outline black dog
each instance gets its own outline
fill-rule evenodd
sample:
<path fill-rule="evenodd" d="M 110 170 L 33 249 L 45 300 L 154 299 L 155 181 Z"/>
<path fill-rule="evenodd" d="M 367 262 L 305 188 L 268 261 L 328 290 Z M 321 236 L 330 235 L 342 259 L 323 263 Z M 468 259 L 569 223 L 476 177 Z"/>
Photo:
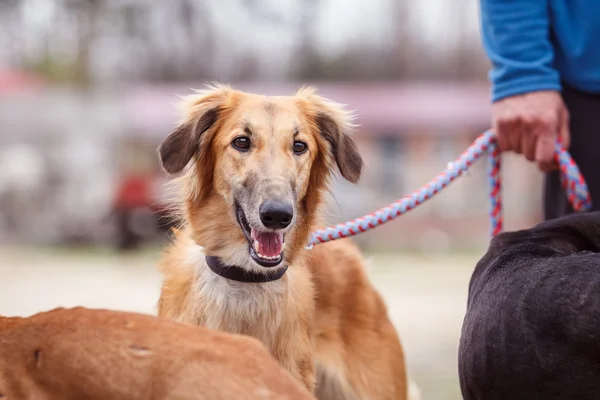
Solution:
<path fill-rule="evenodd" d="M 470 282 L 467 310 L 463 325 L 459 351 L 459 374 L 462 393 L 466 400 L 480 399 L 533 400 L 567 399 L 572 400 L 600 399 L 600 211 L 571 215 L 540 224 L 531 229 L 501 234 L 493 240 L 487 252 L 477 265 Z"/>

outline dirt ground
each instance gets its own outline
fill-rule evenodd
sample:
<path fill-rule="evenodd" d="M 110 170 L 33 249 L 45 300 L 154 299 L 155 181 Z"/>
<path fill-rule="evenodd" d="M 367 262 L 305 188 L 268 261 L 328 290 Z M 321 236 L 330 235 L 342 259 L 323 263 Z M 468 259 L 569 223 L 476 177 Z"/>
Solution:
<path fill-rule="evenodd" d="M 410 372 L 422 391 L 422 400 L 452 400 L 461 398 L 457 375 L 457 347 L 465 308 L 468 282 L 472 271 L 481 253 L 457 254 L 440 253 L 431 255 L 388 253 L 367 254 L 373 281 L 386 300 L 390 314 L 398 330 L 405 349 Z M 158 254 L 155 249 L 127 255 L 119 255 L 107 250 L 82 250 L 11 248 L 0 248 L 0 314 L 7 316 L 25 316 L 57 307 L 81 306 L 133 311 L 155 314 L 161 278 L 153 267 Z"/>

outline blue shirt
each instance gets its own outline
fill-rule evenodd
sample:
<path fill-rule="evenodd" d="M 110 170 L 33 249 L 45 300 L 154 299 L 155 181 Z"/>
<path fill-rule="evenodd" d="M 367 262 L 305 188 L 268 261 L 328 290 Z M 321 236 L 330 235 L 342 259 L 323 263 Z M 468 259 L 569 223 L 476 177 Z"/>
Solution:
<path fill-rule="evenodd" d="M 480 0 L 481 8 L 481 26 L 483 46 L 493 66 L 488 76 L 492 84 L 492 100 L 496 101 L 509 96 L 540 90 L 561 90 L 561 81 L 573 88 L 600 95 L 600 0 Z"/>

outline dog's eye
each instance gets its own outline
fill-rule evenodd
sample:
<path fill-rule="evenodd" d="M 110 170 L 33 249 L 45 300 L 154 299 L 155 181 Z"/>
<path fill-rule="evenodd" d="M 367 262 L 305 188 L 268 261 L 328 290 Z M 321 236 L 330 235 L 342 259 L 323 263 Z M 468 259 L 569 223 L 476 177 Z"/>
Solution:
<path fill-rule="evenodd" d="M 232 145 L 236 150 L 244 152 L 249 150 L 250 146 L 251 143 L 250 138 L 242 136 L 236 138 L 232 141 Z"/>
<path fill-rule="evenodd" d="M 296 155 L 299 155 L 305 153 L 308 148 L 307 144 L 301 141 L 295 141 L 293 145 L 293 150 Z"/>

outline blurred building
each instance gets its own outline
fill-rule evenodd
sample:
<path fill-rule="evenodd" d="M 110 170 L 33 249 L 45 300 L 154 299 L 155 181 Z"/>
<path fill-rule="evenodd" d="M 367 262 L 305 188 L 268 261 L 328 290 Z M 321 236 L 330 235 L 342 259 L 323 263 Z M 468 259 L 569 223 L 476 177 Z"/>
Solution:
<path fill-rule="evenodd" d="M 56 86 L 24 85 L 21 89 L 0 90 L 0 150 L 26 145 L 38 152 L 43 174 L 38 173 L 39 186 L 26 189 L 39 200 L 26 206 L 22 201 L 10 202 L 8 193 L 19 188 L 0 185 L 0 230 L 4 230 L 3 237 L 21 241 L 28 234 L 40 242 L 60 242 L 65 240 L 110 241 L 119 225 L 108 222 L 119 199 L 127 198 L 133 208 L 152 210 L 154 200 L 161 197 L 161 185 L 165 177 L 160 171 L 155 149 L 180 118 L 174 105 L 200 83 L 142 84 L 117 86 L 109 88 L 77 89 Z M 314 82 L 320 93 L 357 111 L 359 128 L 354 134 L 365 161 L 364 177 L 356 187 L 336 179 L 330 214 L 332 223 L 356 217 L 384 206 L 418 188 L 439 173 L 469 145 L 477 135 L 488 128 L 490 112 L 488 86 L 484 83 L 426 82 L 416 83 L 352 83 Z M 460 179 L 430 202 L 374 231 L 356 238 L 364 245 L 381 247 L 442 248 L 447 246 L 476 247 L 488 244 L 487 179 L 485 173 L 485 160 L 480 160 L 469 176 Z M 528 226 L 540 220 L 541 178 L 535 167 L 509 155 L 503 164 L 505 213 L 509 229 Z M 242 83 L 234 84 L 239 89 L 268 94 L 292 94 L 302 83 Z M 141 218 L 137 231 L 141 237 L 148 236 L 148 219 Z M 138 197 L 126 190 L 129 184 L 141 189 Z M 15 221 L 15 213 L 38 217 Z M 20 224 L 39 226 L 26 232 L 19 228 Z M 30 161 L 18 167 L 21 171 L 34 163 Z"/>

